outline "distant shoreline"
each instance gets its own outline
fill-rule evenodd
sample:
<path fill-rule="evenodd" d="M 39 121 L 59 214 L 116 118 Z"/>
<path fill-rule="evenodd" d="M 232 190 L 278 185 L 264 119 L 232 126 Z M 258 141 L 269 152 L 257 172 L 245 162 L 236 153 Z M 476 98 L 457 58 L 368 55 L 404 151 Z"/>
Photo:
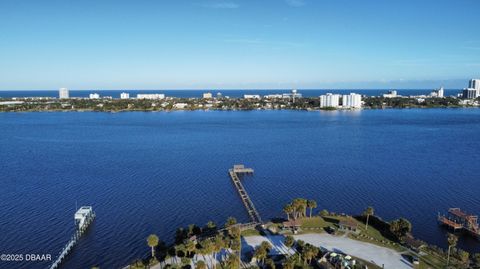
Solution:
<path fill-rule="evenodd" d="M 402 107 L 404 108 L 396 107 L 372 108 L 350 109 L 335 109 L 331 110 L 327 109 L 192 109 L 183 109 L 161 110 L 95 110 L 91 109 L 77 110 L 32 110 L 12 111 L 8 111 L 0 110 L 0 113 L 56 113 L 60 112 L 67 113 L 126 113 L 132 112 L 153 113 L 162 113 L 185 112 L 241 112 L 264 111 L 286 111 L 309 112 L 359 112 L 365 110 L 407 110 L 418 109 L 422 110 L 437 109 L 476 109 L 480 108 L 480 107 L 476 106 L 450 106 L 424 107 L 421 106 L 417 107 Z"/>
<path fill-rule="evenodd" d="M 295 90 L 291 93 L 273 94 L 262 96 L 258 94 L 246 94 L 241 97 L 230 97 L 219 94 L 215 96 L 211 93 L 204 93 L 203 98 L 193 97 L 168 97 L 163 94 L 138 94 L 136 98 L 130 98 L 129 93 L 122 93 L 119 99 L 108 96 L 101 96 L 97 93 L 90 94 L 88 98 L 70 97 L 66 91 L 63 98 L 47 97 L 0 98 L 0 112 L 35 112 L 50 111 L 54 112 L 65 111 L 83 112 L 87 111 L 98 112 L 119 112 L 138 111 L 147 112 L 194 111 L 198 110 L 211 111 L 240 111 L 263 110 L 291 110 L 320 111 L 372 109 L 389 109 L 396 108 L 400 109 L 417 108 L 447 108 L 480 107 L 480 98 L 474 99 L 464 99 L 451 96 L 444 97 L 443 92 L 437 97 L 435 91 L 428 95 L 401 96 L 394 92 L 380 96 L 369 96 L 352 93 L 343 95 L 328 93 L 319 97 L 304 97 Z"/>

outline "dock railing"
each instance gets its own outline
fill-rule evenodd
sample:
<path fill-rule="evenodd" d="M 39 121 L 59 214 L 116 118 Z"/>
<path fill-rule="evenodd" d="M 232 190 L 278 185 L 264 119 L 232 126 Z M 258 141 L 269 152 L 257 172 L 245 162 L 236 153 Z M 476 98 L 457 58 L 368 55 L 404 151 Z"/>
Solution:
<path fill-rule="evenodd" d="M 92 213 L 86 217 L 86 219 L 85 223 L 83 227 L 77 228 L 76 226 L 75 232 L 60 252 L 57 258 L 49 268 L 51 269 L 55 269 L 59 267 L 63 261 L 72 250 L 80 238 L 82 236 L 89 226 L 93 221 L 95 217 L 95 214 L 92 210 Z"/>
<path fill-rule="evenodd" d="M 249 196 L 240 180 L 238 173 L 252 173 L 255 171 L 250 168 L 245 168 L 244 165 L 234 165 L 233 169 L 229 169 L 229 174 L 232 181 L 238 192 L 247 211 L 251 219 L 252 223 L 263 223 L 259 213 L 256 209 L 252 201 Z"/>

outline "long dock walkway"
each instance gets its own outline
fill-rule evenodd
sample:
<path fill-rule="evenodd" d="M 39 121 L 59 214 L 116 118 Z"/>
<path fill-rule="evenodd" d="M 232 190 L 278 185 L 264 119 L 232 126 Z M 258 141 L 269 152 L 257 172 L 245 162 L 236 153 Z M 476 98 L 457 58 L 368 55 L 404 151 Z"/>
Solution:
<path fill-rule="evenodd" d="M 51 269 L 55 269 L 59 267 L 63 261 L 72 250 L 73 248 L 95 218 L 95 214 L 93 211 L 92 207 L 88 206 L 82 206 L 75 214 L 75 219 L 76 225 L 75 232 L 59 254 L 56 260 L 52 264 L 49 268 Z"/>
<path fill-rule="evenodd" d="M 240 180 L 238 174 L 243 173 L 252 173 L 255 171 L 250 168 L 246 168 L 242 165 L 234 165 L 233 169 L 229 169 L 229 174 L 232 181 L 238 192 L 247 211 L 253 223 L 261 224 L 262 220 L 252 201 L 247 193 Z"/>

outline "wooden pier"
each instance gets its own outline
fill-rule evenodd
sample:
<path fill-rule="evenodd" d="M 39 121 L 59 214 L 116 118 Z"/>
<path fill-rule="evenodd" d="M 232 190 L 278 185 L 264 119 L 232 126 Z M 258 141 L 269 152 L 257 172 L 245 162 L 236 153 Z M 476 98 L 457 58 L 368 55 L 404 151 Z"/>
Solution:
<path fill-rule="evenodd" d="M 253 223 L 257 224 L 261 224 L 262 220 L 252 201 L 247 193 L 240 180 L 238 174 L 247 173 L 252 173 L 255 171 L 250 168 L 245 168 L 244 165 L 234 165 L 234 167 L 229 170 L 229 174 L 238 192 L 247 211 Z"/>
<path fill-rule="evenodd" d="M 95 214 L 91 206 L 82 206 L 75 214 L 75 220 L 76 226 L 74 235 L 70 239 L 64 247 L 59 254 L 57 258 L 54 262 L 50 267 L 50 269 L 54 269 L 58 268 L 66 257 L 72 250 L 73 248 L 95 218 Z"/>
<path fill-rule="evenodd" d="M 480 238 L 480 228 L 478 222 L 478 216 L 466 213 L 459 208 L 450 208 L 446 215 L 438 215 L 438 223 L 451 229 L 455 232 L 460 231 L 465 232 L 477 238 Z"/>

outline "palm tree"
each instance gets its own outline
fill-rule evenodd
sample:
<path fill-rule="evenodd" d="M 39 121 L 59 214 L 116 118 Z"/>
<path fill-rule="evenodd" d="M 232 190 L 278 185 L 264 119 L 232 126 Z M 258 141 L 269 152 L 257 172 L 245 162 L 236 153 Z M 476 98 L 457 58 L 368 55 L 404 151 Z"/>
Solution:
<path fill-rule="evenodd" d="M 175 251 L 176 257 L 181 257 L 181 258 L 186 256 L 187 252 L 186 250 L 186 246 L 183 244 L 179 244 L 174 247 Z M 180 254 L 182 255 L 179 255 Z"/>
<path fill-rule="evenodd" d="M 241 231 L 239 227 L 235 226 L 230 228 L 229 229 L 229 235 L 233 238 L 240 240 L 241 235 Z"/>
<path fill-rule="evenodd" d="M 157 247 L 159 242 L 159 239 L 157 235 L 153 234 L 152 234 L 148 236 L 147 241 L 148 246 L 151 247 L 152 255 L 153 258 L 155 258 L 155 247 Z"/>
<path fill-rule="evenodd" d="M 312 259 L 318 254 L 318 250 L 315 246 L 308 244 L 307 244 L 303 250 L 304 260 L 304 261 L 306 264 L 310 264 Z"/>
<path fill-rule="evenodd" d="M 310 256 L 310 244 L 307 244 L 302 250 L 302 254 L 304 262 L 304 264 L 307 264 L 308 262 L 308 260 Z"/>
<path fill-rule="evenodd" d="M 283 269 L 294 269 L 294 261 L 288 260 L 286 260 L 283 264 Z"/>
<path fill-rule="evenodd" d="M 204 253 L 210 255 L 212 254 L 214 250 L 213 249 L 213 242 L 209 239 L 207 239 L 202 242 L 202 247 L 204 251 Z"/>
<path fill-rule="evenodd" d="M 298 211 L 301 205 L 301 203 L 299 199 L 297 198 L 292 201 L 291 205 L 293 209 L 293 218 L 296 219 L 297 219 L 298 215 Z"/>
<path fill-rule="evenodd" d="M 216 268 L 216 259 L 217 253 L 221 251 L 224 247 L 224 241 L 222 237 L 223 236 L 218 235 L 216 236 L 215 237 L 212 245 L 212 249 L 214 253 L 213 255 L 214 261 L 214 266 L 212 267 Z"/>
<path fill-rule="evenodd" d="M 232 269 L 238 269 L 240 266 L 240 257 L 233 253 L 231 253 L 227 259 L 227 268 Z"/>
<path fill-rule="evenodd" d="M 302 240 L 297 240 L 296 243 L 296 249 L 298 252 L 298 262 L 300 262 L 302 258 L 302 253 L 304 250 L 305 246 L 305 242 Z"/>
<path fill-rule="evenodd" d="M 275 265 L 274 261 L 270 258 L 268 259 L 266 259 L 264 266 L 265 269 L 275 269 Z"/>
<path fill-rule="evenodd" d="M 197 249 L 196 252 L 198 255 L 202 255 L 203 259 L 204 260 L 206 261 L 205 255 L 208 254 L 208 253 L 205 248 L 204 245 L 205 244 L 203 241 L 199 243 L 200 247 L 200 248 Z"/>
<path fill-rule="evenodd" d="M 399 239 L 403 239 L 406 234 L 411 232 L 412 225 L 411 224 L 409 221 L 403 218 L 400 218 L 400 219 L 390 222 L 390 231 Z"/>
<path fill-rule="evenodd" d="M 306 217 L 307 207 L 308 200 L 307 202 L 307 200 L 302 198 L 298 198 L 299 202 L 298 201 L 299 206 L 298 211 L 299 211 L 299 215 L 303 217 Z"/>
<path fill-rule="evenodd" d="M 196 249 L 196 245 L 194 241 L 190 240 L 188 240 L 185 245 L 185 248 L 187 256 L 190 256 L 192 252 Z"/>
<path fill-rule="evenodd" d="M 370 215 L 374 215 L 374 208 L 370 206 L 364 211 L 363 215 L 366 216 L 366 230 L 368 230 L 369 217 Z"/>
<path fill-rule="evenodd" d="M 233 217 L 229 217 L 226 222 L 225 224 L 225 228 L 229 228 L 231 226 L 236 224 L 237 222 L 237 220 Z"/>
<path fill-rule="evenodd" d="M 310 219 L 312 216 L 312 212 L 314 208 L 317 208 L 317 204 L 315 200 L 309 200 L 307 203 L 307 205 L 310 209 Z"/>
<path fill-rule="evenodd" d="M 229 247 L 235 252 L 239 254 L 234 256 L 238 259 L 238 264 L 239 264 L 242 262 L 240 261 L 241 257 L 241 247 L 242 249 L 241 243 L 242 245 L 241 240 L 240 235 L 239 237 L 235 237 L 232 239 L 231 239 Z M 233 255 L 233 254 L 234 253 L 230 254 Z"/>
<path fill-rule="evenodd" d="M 456 246 L 457 245 L 458 237 L 456 235 L 449 233 L 448 233 L 447 237 L 448 247 L 447 264 L 447 269 L 449 265 L 449 263 L 451 248 Z"/>
<path fill-rule="evenodd" d="M 208 221 L 206 225 L 207 228 L 211 231 L 215 230 L 216 228 L 216 224 L 212 221 Z"/>
<path fill-rule="evenodd" d="M 321 217 L 325 217 L 329 215 L 329 212 L 325 209 L 324 209 L 320 212 L 320 215 Z"/>
<path fill-rule="evenodd" d="M 285 237 L 284 244 L 286 247 L 291 248 L 293 245 L 295 241 L 293 236 L 289 235 Z"/>
<path fill-rule="evenodd" d="M 268 251 L 270 250 L 272 246 L 271 245 L 269 242 L 265 241 L 263 241 L 262 243 L 261 241 L 260 247 L 261 247 L 267 250 Z"/>
<path fill-rule="evenodd" d="M 203 261 L 202 260 L 198 261 L 195 265 L 195 268 L 198 269 L 207 269 L 206 263 Z"/>
<path fill-rule="evenodd" d="M 257 260 L 257 261 L 261 261 L 262 266 L 264 263 L 264 261 L 268 253 L 267 254 L 267 249 L 266 249 L 260 245 L 260 246 L 257 247 L 255 251 L 254 256 Z"/>
<path fill-rule="evenodd" d="M 291 205 L 293 204 L 288 204 L 284 206 L 283 211 L 287 216 L 287 220 L 290 220 L 290 214 L 292 214 L 294 210 L 293 206 Z"/>

